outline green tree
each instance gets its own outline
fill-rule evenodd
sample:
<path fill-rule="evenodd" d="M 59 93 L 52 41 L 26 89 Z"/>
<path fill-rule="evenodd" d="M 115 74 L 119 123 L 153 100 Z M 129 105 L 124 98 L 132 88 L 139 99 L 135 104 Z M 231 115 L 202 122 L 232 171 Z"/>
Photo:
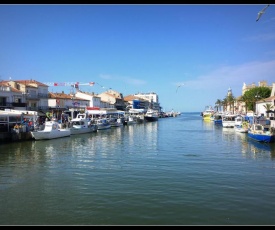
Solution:
<path fill-rule="evenodd" d="M 271 89 L 267 87 L 261 86 L 259 87 L 255 87 L 251 89 L 246 91 L 242 97 L 242 99 L 241 100 L 245 102 L 246 108 L 246 109 L 251 110 L 255 112 L 255 109 L 256 101 L 270 97 L 271 91 Z"/>

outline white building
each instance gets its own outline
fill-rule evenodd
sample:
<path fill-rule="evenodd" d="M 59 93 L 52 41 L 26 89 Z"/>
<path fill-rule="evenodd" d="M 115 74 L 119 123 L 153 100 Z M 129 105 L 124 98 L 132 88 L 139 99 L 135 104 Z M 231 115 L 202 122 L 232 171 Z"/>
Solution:
<path fill-rule="evenodd" d="M 160 111 L 161 109 L 159 101 L 159 98 L 157 94 L 153 92 L 149 92 L 151 93 L 139 93 L 132 95 L 140 98 L 141 98 L 145 100 L 149 101 L 150 105 L 150 109 L 151 108 L 154 110 Z"/>
<path fill-rule="evenodd" d="M 83 92 L 79 90 L 77 90 L 75 94 L 76 97 L 84 99 L 89 101 L 89 105 L 87 106 L 92 107 L 96 107 L 100 108 L 101 106 L 101 98 L 93 93 Z"/>
<path fill-rule="evenodd" d="M 265 105 L 269 104 L 273 106 L 271 109 L 271 110 L 275 110 L 275 83 L 273 83 L 272 86 L 271 94 L 269 98 L 267 98 L 260 100 L 256 102 L 256 114 L 260 115 L 263 114 L 265 116 L 267 116 L 266 112 L 266 108 L 263 106 L 267 106 Z M 272 113 L 271 115 L 273 115 Z"/>

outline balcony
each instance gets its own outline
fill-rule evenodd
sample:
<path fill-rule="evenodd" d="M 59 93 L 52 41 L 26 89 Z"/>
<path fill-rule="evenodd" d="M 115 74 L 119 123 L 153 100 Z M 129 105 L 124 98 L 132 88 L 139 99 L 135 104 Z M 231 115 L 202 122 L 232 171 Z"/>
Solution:
<path fill-rule="evenodd" d="M 37 94 L 26 94 L 26 99 L 29 100 L 39 100 L 39 98 Z"/>
<path fill-rule="evenodd" d="M 42 93 L 38 93 L 38 98 L 49 98 L 49 97 L 48 93 L 44 94 Z"/>

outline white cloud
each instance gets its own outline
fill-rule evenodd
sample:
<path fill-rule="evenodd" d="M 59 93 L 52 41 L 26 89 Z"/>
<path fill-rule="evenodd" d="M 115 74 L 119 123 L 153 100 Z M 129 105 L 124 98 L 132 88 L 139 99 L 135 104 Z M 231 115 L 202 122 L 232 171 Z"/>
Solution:
<path fill-rule="evenodd" d="M 263 80 L 267 81 L 267 84 L 270 85 L 275 81 L 275 60 L 264 62 L 253 62 L 235 66 L 224 66 L 213 71 L 205 75 L 198 76 L 196 79 L 190 81 L 186 81 L 185 87 L 189 87 L 195 90 L 215 90 L 222 89 L 230 87 L 240 91 L 243 83 L 250 84 L 254 82 L 257 86 L 259 81 L 263 81 Z"/>

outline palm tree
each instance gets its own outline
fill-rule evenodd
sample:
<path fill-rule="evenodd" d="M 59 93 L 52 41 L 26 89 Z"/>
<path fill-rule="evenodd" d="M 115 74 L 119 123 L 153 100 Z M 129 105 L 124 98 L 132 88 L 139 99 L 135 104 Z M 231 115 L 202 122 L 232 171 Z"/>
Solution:
<path fill-rule="evenodd" d="M 228 97 L 224 98 L 222 102 L 223 108 L 225 108 L 227 110 L 228 101 L 227 98 Z"/>
<path fill-rule="evenodd" d="M 253 104 L 251 103 L 251 99 L 247 94 L 243 94 L 245 95 L 242 95 L 240 99 L 238 100 L 245 103 L 245 112 L 246 114 L 248 110 L 252 110 L 253 107 L 252 106 Z"/>
<path fill-rule="evenodd" d="M 232 108 L 233 106 L 233 114 L 235 112 L 234 109 L 234 103 L 235 99 L 233 95 L 228 95 L 227 97 L 227 101 L 229 105 L 230 109 L 231 112 Z"/>
<path fill-rule="evenodd" d="M 218 112 L 219 110 L 219 109 L 222 104 L 222 100 L 218 99 L 217 100 L 215 104 L 215 107 Z"/>
<path fill-rule="evenodd" d="M 264 105 L 263 106 L 266 110 L 267 111 L 271 110 L 271 109 L 275 107 L 271 104 L 267 103 Z M 267 113 L 267 118 L 269 118 L 269 113 Z"/>

